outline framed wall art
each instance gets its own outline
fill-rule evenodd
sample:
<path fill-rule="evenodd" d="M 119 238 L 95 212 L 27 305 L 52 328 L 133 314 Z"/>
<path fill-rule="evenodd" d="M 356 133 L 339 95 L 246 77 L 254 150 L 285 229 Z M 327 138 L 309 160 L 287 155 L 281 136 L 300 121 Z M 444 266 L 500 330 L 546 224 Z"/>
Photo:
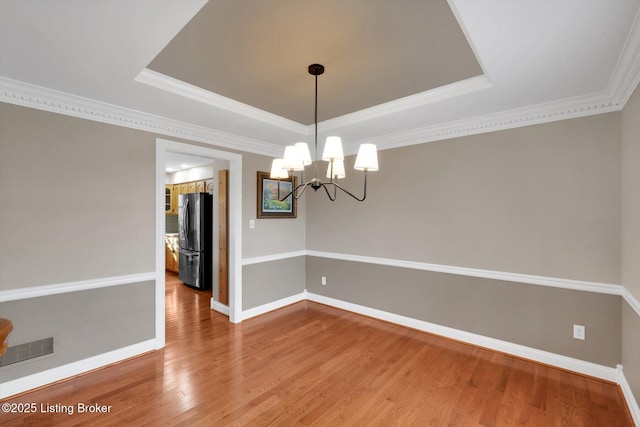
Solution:
<path fill-rule="evenodd" d="M 297 185 L 297 181 L 296 177 L 278 180 L 269 178 L 270 173 L 257 171 L 257 218 L 297 218 L 297 201 L 291 195 L 281 202 L 279 198 L 291 192 L 293 188 Z"/>

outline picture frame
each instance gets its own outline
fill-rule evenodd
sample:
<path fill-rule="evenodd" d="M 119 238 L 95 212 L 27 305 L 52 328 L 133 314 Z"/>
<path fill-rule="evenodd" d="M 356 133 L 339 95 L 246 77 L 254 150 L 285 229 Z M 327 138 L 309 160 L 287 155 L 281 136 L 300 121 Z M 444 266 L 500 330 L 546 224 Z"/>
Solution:
<path fill-rule="evenodd" d="M 285 179 L 272 179 L 269 172 L 257 171 L 257 218 L 297 218 L 297 200 L 291 196 L 281 202 L 279 201 L 278 188 L 280 192 L 280 197 L 285 195 L 291 191 L 297 184 L 297 177 L 292 177 Z"/>

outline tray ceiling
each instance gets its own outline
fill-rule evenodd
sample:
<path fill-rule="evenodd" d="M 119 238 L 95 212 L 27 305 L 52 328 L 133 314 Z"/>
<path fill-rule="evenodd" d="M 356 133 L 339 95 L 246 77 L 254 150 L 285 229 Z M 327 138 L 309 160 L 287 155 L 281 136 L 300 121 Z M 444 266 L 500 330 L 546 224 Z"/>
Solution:
<path fill-rule="evenodd" d="M 480 75 L 482 71 L 448 4 L 444 0 L 416 1 L 325 0 L 321 1 L 267 1 L 257 2 L 218 0 L 205 5 L 198 13 L 155 58 L 147 68 L 201 88 L 303 124 L 313 124 L 314 79 L 307 71 L 307 66 L 314 63 L 324 64 L 327 72 L 319 77 L 319 121 L 326 120 Z"/>

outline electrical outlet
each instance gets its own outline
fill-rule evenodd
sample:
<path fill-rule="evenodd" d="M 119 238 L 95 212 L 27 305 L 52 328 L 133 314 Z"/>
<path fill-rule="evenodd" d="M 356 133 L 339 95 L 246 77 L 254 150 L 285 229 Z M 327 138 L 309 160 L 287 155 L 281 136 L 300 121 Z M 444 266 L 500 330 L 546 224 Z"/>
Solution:
<path fill-rule="evenodd" d="M 585 340 L 586 336 L 585 326 L 573 324 L 573 337 L 574 339 Z"/>
<path fill-rule="evenodd" d="M 322 285 L 326 285 L 327 281 L 325 276 L 322 276 L 321 279 L 321 283 Z"/>

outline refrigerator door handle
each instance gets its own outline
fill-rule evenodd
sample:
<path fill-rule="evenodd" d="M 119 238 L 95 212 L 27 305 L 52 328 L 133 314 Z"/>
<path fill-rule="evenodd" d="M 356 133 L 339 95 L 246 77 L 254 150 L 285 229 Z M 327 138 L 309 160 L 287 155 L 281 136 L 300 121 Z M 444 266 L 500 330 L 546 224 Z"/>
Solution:
<path fill-rule="evenodd" d="M 184 215 L 184 222 L 183 220 L 184 231 L 183 235 L 184 235 L 186 241 L 187 247 L 190 247 L 189 238 L 189 198 L 185 198 Z"/>
<path fill-rule="evenodd" d="M 188 257 L 189 258 L 200 256 L 200 252 L 180 248 L 179 247 L 178 252 Z"/>

